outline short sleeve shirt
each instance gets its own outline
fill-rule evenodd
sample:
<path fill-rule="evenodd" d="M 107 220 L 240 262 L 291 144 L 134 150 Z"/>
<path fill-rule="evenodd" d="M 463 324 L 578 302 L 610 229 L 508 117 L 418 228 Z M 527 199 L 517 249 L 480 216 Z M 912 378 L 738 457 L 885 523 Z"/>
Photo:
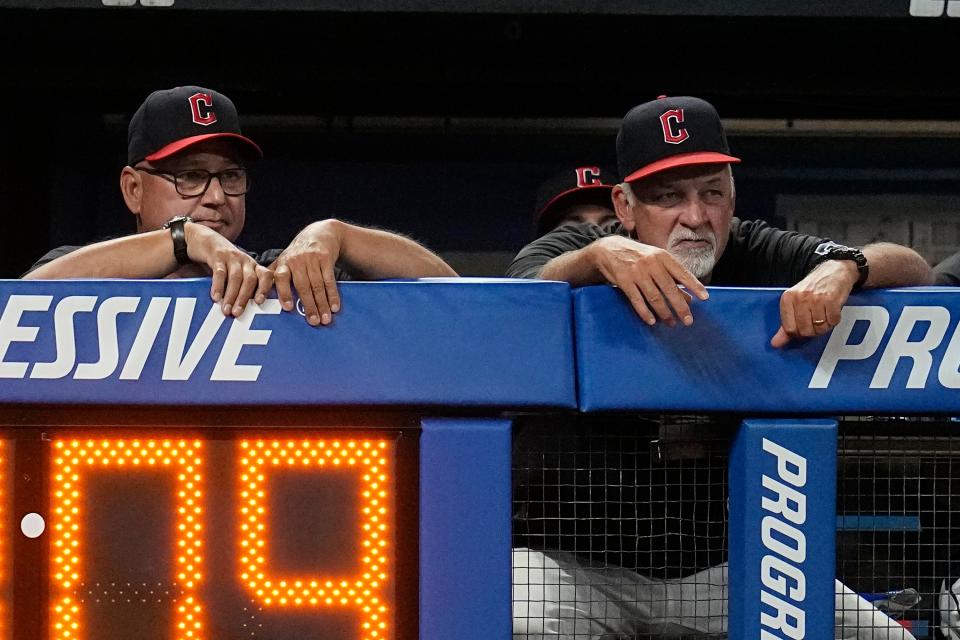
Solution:
<path fill-rule="evenodd" d="M 818 262 L 817 247 L 827 241 L 822 238 L 777 229 L 762 221 L 732 218 L 728 243 L 712 273 L 710 284 L 721 286 L 757 286 L 790 287 L 803 279 Z M 619 221 L 613 221 L 602 226 L 590 223 L 578 223 L 563 225 L 524 247 L 515 258 L 507 272 L 509 277 L 536 278 L 546 263 L 567 252 L 583 248 L 600 238 L 615 235 L 629 236 Z"/>

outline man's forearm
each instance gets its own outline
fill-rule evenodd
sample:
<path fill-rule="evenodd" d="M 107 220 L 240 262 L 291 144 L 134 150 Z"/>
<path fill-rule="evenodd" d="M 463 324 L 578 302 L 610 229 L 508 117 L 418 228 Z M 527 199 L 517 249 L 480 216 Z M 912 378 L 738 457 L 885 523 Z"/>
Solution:
<path fill-rule="evenodd" d="M 170 232 L 166 230 L 157 230 L 88 245 L 52 261 L 23 276 L 24 279 L 116 278 L 161 278 L 171 273 L 179 267 L 174 255 Z"/>
<path fill-rule="evenodd" d="M 413 240 L 394 233 L 338 222 L 341 240 L 340 261 L 350 271 L 371 279 L 457 276 L 456 272 L 438 256 Z"/>
<path fill-rule="evenodd" d="M 873 288 L 926 285 L 933 284 L 934 279 L 932 269 L 920 255 L 911 249 L 903 246 L 891 243 L 875 243 L 864 247 L 863 251 L 869 266 L 869 275 L 863 287 Z"/>
<path fill-rule="evenodd" d="M 539 279 L 565 281 L 574 286 L 583 286 L 605 282 L 604 278 L 597 268 L 591 252 L 592 244 L 584 248 L 568 252 L 554 258 L 544 265 L 537 277 Z"/>

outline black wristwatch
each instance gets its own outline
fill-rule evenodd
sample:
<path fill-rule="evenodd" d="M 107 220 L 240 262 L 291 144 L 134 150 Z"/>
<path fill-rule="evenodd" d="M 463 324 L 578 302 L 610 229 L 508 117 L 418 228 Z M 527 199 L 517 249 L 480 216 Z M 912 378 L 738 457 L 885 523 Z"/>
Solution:
<path fill-rule="evenodd" d="M 831 241 L 827 241 L 820 244 L 814 251 L 817 256 L 815 263 L 817 265 L 829 260 L 848 260 L 853 261 L 856 265 L 859 275 L 858 279 L 853 288 L 858 289 L 866 282 L 869 272 L 869 267 L 868 262 L 862 251 L 856 248 L 838 244 Z"/>
<path fill-rule="evenodd" d="M 178 264 L 183 265 L 191 263 L 188 253 L 184 229 L 184 225 L 188 222 L 193 222 L 192 218 L 188 216 L 177 216 L 167 221 L 162 228 L 170 230 L 173 243 L 174 254 Z"/>

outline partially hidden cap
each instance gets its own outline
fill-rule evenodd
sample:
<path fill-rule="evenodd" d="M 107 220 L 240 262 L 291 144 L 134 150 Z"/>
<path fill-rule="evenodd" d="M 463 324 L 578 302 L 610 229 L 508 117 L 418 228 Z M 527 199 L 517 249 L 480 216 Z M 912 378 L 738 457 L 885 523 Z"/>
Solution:
<path fill-rule="evenodd" d="M 134 114 L 128 127 L 128 164 L 132 166 L 144 160 L 155 161 L 168 157 L 203 141 L 220 138 L 236 140 L 238 149 L 248 158 L 259 159 L 263 155 L 260 147 L 241 133 L 239 118 L 235 105 L 228 97 L 216 91 L 196 86 L 185 86 L 152 92 Z"/>
<path fill-rule="evenodd" d="M 594 204 L 612 209 L 611 193 L 616 180 L 613 172 L 601 166 L 584 166 L 563 170 L 542 183 L 538 190 L 535 208 L 535 220 L 538 236 L 553 228 L 565 208 L 583 204 Z"/>
<path fill-rule="evenodd" d="M 664 170 L 687 165 L 729 163 L 739 163 L 741 159 L 732 156 L 719 115 L 710 103 L 696 97 L 661 97 L 634 107 L 625 116 L 616 140 L 616 147 L 619 172 L 625 182 L 634 181 Z"/>

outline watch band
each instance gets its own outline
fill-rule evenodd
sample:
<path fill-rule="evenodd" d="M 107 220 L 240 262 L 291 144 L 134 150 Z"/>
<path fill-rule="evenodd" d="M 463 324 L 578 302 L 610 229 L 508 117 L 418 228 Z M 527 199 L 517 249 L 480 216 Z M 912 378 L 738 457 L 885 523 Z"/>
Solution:
<path fill-rule="evenodd" d="M 178 216 L 171 219 L 164 224 L 162 228 L 170 230 L 173 247 L 174 255 L 179 265 L 185 265 L 192 262 L 189 257 L 187 248 L 187 244 L 185 236 L 184 227 L 187 222 L 192 222 L 192 218 L 188 216 Z"/>
<path fill-rule="evenodd" d="M 830 241 L 822 243 L 814 250 L 820 257 L 815 264 L 819 264 L 828 260 L 849 260 L 854 262 L 857 268 L 859 276 L 857 281 L 852 289 L 856 290 L 862 287 L 865 283 L 869 274 L 869 265 L 867 259 L 860 249 L 842 245 Z"/>
<path fill-rule="evenodd" d="M 859 277 L 854 286 L 854 290 L 860 289 L 865 283 L 869 274 L 869 265 L 867 260 L 863 253 L 858 250 L 859 258 L 854 259 L 858 269 Z"/>

